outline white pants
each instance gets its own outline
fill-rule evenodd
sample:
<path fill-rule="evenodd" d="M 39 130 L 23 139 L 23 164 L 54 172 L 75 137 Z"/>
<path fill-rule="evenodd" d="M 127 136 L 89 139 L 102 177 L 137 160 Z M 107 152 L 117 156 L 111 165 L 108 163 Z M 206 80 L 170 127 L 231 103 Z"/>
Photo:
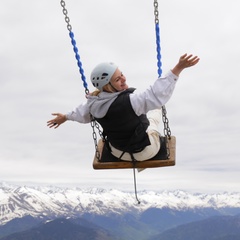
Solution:
<path fill-rule="evenodd" d="M 159 127 L 161 116 L 161 111 L 160 109 L 156 109 L 148 112 L 147 117 L 150 123 L 150 124 L 146 132 L 147 132 L 149 139 L 151 144 L 145 147 L 141 152 L 133 154 L 134 158 L 138 161 L 142 161 L 150 159 L 155 156 L 158 152 L 160 148 L 160 136 Z M 112 150 L 112 154 L 116 157 L 118 158 L 122 155 L 123 151 L 119 150 L 110 145 Z M 121 160 L 129 161 L 133 161 L 130 154 L 126 152 L 121 158 Z"/>

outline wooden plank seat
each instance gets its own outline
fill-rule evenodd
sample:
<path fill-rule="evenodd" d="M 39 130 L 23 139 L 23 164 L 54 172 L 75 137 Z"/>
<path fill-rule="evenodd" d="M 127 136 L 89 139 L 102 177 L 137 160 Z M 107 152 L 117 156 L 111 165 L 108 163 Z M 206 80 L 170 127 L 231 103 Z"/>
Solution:
<path fill-rule="evenodd" d="M 161 143 L 161 147 L 157 155 L 152 158 L 148 160 L 142 161 L 136 161 L 134 165 L 135 168 L 151 168 L 160 167 L 173 166 L 175 165 L 176 145 L 176 140 L 175 136 L 171 136 L 171 139 L 168 139 L 168 142 L 170 154 L 169 158 L 167 158 L 166 139 L 165 137 L 160 137 Z M 133 168 L 133 163 L 130 161 L 126 161 L 120 160 L 116 157 L 112 155 L 110 151 L 107 148 L 101 138 L 98 143 L 98 148 L 100 155 L 100 159 L 98 159 L 96 153 L 95 154 L 93 162 L 93 168 L 96 169 L 116 169 Z"/>

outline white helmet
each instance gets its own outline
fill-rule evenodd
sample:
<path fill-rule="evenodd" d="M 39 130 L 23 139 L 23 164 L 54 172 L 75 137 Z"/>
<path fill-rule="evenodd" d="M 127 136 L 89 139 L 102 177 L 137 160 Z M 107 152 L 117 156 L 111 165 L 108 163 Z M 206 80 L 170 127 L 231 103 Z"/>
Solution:
<path fill-rule="evenodd" d="M 103 87 L 104 86 L 109 83 L 111 78 L 115 72 L 118 67 L 113 63 L 109 62 L 105 62 L 98 65 L 94 68 L 91 74 L 91 81 L 94 87 L 95 87 L 101 91 Z"/>

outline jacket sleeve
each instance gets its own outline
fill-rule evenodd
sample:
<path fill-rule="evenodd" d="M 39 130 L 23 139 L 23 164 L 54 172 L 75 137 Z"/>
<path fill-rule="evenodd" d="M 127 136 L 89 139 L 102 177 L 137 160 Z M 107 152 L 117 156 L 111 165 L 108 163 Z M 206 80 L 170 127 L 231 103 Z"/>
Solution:
<path fill-rule="evenodd" d="M 138 116 L 142 114 L 146 114 L 149 110 L 159 109 L 168 102 L 174 90 L 178 77 L 174 75 L 170 70 L 166 75 L 165 77 L 161 77 L 156 80 L 152 85 L 143 92 L 130 94 L 130 100 L 133 108 L 135 112 Z"/>
<path fill-rule="evenodd" d="M 83 103 L 81 104 L 77 107 L 71 111 L 66 114 L 67 119 L 72 121 L 76 121 L 80 123 L 89 123 L 91 120 L 89 111 L 89 107 L 88 107 L 87 103 Z"/>

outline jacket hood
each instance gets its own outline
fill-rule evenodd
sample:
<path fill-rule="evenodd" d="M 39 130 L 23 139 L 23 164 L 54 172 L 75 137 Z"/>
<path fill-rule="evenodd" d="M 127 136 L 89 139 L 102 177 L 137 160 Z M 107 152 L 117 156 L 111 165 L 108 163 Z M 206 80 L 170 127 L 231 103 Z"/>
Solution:
<path fill-rule="evenodd" d="M 90 114 L 94 117 L 99 118 L 103 118 L 106 114 L 108 110 L 111 105 L 121 92 L 111 93 L 106 92 L 102 92 L 97 96 L 88 96 L 88 100 L 87 102 L 89 106 L 90 112 Z"/>

